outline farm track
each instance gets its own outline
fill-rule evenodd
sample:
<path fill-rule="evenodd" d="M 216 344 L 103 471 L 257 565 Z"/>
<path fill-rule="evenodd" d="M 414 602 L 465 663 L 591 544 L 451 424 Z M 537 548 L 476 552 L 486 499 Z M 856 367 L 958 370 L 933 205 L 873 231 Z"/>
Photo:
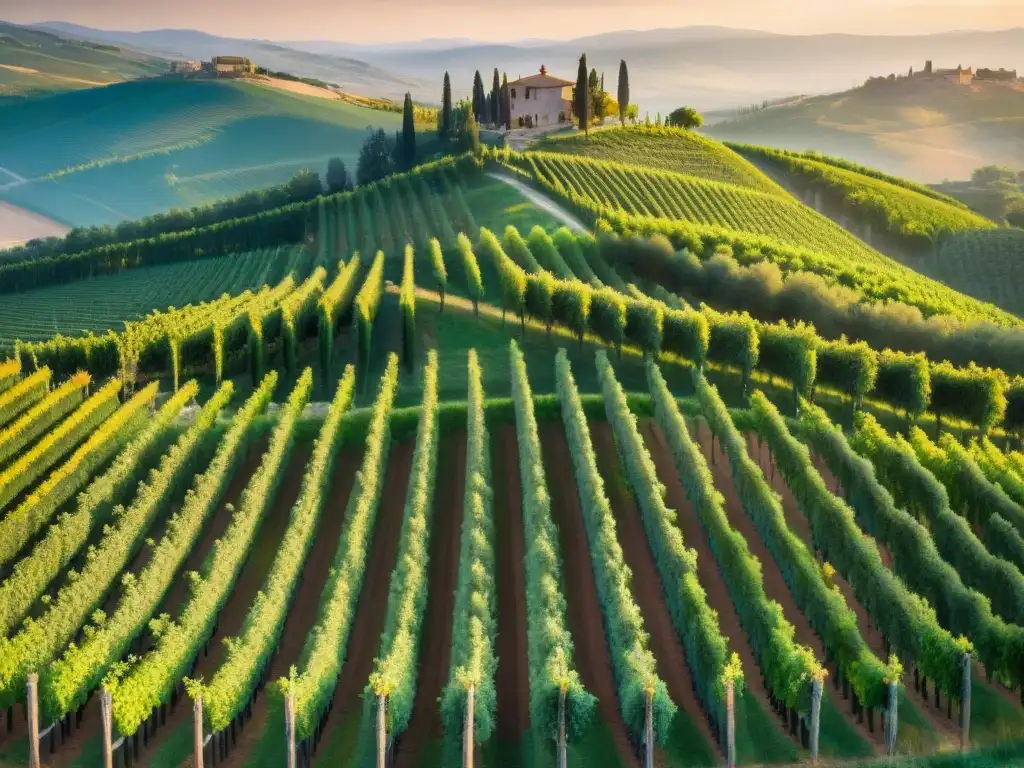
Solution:
<path fill-rule="evenodd" d="M 611 427 L 607 422 L 591 422 L 589 426 L 599 468 L 616 522 L 617 536 L 626 564 L 632 573 L 633 594 L 644 620 L 644 627 L 650 636 L 650 647 L 657 661 L 658 674 L 665 683 L 672 701 L 679 707 L 676 717 L 689 718 L 710 749 L 721 759 L 722 755 L 712 733 L 705 713 L 695 696 L 693 679 L 682 643 L 676 631 L 666 604 L 663 585 L 631 490 L 626 479 Z M 665 760 L 656 752 L 657 764 L 666 764 Z"/>
<path fill-rule="evenodd" d="M 755 434 L 746 435 L 749 455 L 758 463 L 773 489 L 782 497 L 782 505 L 788 526 L 804 543 L 811 552 L 816 554 L 810 524 L 781 473 L 776 470 L 774 460 L 768 445 L 762 443 L 760 448 Z M 886 654 L 884 639 L 875 626 L 863 605 L 858 601 L 852 587 L 839 572 L 832 575 L 832 581 L 839 589 L 846 603 L 855 614 L 859 631 L 872 652 L 884 661 Z M 946 746 L 950 748 L 957 746 L 958 730 L 955 723 L 945 717 L 943 711 L 935 709 L 929 702 L 910 695 L 910 689 L 905 688 L 907 702 L 926 718 L 938 734 L 942 735 Z M 837 484 L 832 476 L 821 475 L 828 488 L 835 488 Z M 834 681 L 839 680 L 834 667 L 831 671 Z"/>
<path fill-rule="evenodd" d="M 429 742 L 444 736 L 438 701 L 448 680 L 450 664 L 455 596 L 458 580 L 462 519 L 465 484 L 467 434 L 464 429 L 443 436 L 439 447 L 438 472 L 434 493 L 433 530 L 430 543 L 427 607 L 422 625 L 415 700 L 408 728 L 397 742 L 393 764 L 395 768 L 410 768 L 416 765 L 423 749 Z"/>
<path fill-rule="evenodd" d="M 610 731 L 623 765 L 639 768 L 640 763 L 631 743 L 618 703 L 610 653 L 603 624 L 603 617 L 590 558 L 589 546 L 577 489 L 573 481 L 574 471 L 567 438 L 561 423 L 540 424 L 540 437 L 551 497 L 552 515 L 558 529 L 564 567 L 564 581 L 568 623 L 575 650 L 575 661 L 584 687 L 598 699 L 598 714 Z"/>
<path fill-rule="evenodd" d="M 751 554 L 760 561 L 765 592 L 769 600 L 774 600 L 782 607 L 784 616 L 795 628 L 795 638 L 797 642 L 811 649 L 819 661 L 824 662 L 826 656 L 823 643 L 797 605 L 772 554 L 761 538 L 754 523 L 744 510 L 732 480 L 729 460 L 716 440 L 712 454 L 712 435 L 706 424 L 700 423 L 697 427 L 695 437 L 707 461 L 714 477 L 716 487 L 725 499 L 725 506 L 730 525 L 746 539 Z M 869 734 L 866 725 L 860 725 L 848 707 L 836 700 L 834 708 L 847 723 L 851 730 L 861 735 L 875 753 L 879 752 L 883 734 L 880 726 L 873 734 Z M 834 667 L 829 674 L 835 674 Z"/>
<path fill-rule="evenodd" d="M 359 596 L 346 650 L 345 660 L 333 698 L 335 704 L 323 732 L 318 751 L 330 752 L 326 747 L 336 735 L 337 730 L 345 725 L 347 718 L 362 707 L 364 689 L 369 681 L 384 625 L 391 572 L 396 562 L 408 480 L 411 470 L 415 441 L 411 439 L 391 446 L 388 458 L 388 464 L 362 588 Z M 328 766 L 327 762 L 314 758 L 313 763 Z"/>
<path fill-rule="evenodd" d="M 491 440 L 497 579 L 497 629 L 496 654 L 499 660 L 496 676 L 497 694 L 497 739 L 516 743 L 530 726 L 528 651 L 524 563 L 525 553 L 525 540 L 522 517 L 522 493 L 518 462 L 518 444 L 514 425 L 506 424 L 493 432 Z"/>
<path fill-rule="evenodd" d="M 708 536 L 690 503 L 675 466 L 671 451 L 659 427 L 653 422 L 642 423 L 640 428 L 655 465 L 659 480 L 665 485 L 668 505 L 677 512 L 677 526 L 682 532 L 684 545 L 697 552 L 698 579 L 707 596 L 709 605 L 717 612 L 721 632 L 728 640 L 729 648 L 739 655 L 744 671 L 744 690 L 750 693 L 780 733 L 797 743 L 774 715 L 764 677 L 744 631 L 738 614 L 714 555 Z"/>
<path fill-rule="evenodd" d="M 345 448 L 339 453 L 320 522 L 302 570 L 299 583 L 275 652 L 271 660 L 268 679 L 272 681 L 286 675 L 290 667 L 298 662 L 308 636 L 317 618 L 317 609 L 337 548 L 349 498 L 362 459 L 363 449 L 361 445 L 353 445 Z M 251 716 L 239 736 L 238 744 L 219 765 L 230 768 L 253 765 L 270 765 L 275 757 L 279 764 L 285 760 L 282 722 L 270 722 L 269 717 L 279 713 L 268 706 L 270 698 L 265 690 L 252 704 Z"/>

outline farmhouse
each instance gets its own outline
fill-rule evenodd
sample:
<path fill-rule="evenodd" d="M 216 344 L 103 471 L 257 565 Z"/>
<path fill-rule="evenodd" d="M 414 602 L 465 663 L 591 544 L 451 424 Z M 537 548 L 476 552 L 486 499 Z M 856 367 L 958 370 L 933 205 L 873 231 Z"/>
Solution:
<path fill-rule="evenodd" d="M 512 126 L 527 127 L 553 125 L 571 120 L 573 116 L 572 103 L 572 95 L 575 82 L 551 76 L 547 72 L 546 67 L 542 65 L 538 74 L 522 78 L 509 83 L 509 101 Z"/>
<path fill-rule="evenodd" d="M 219 56 L 212 59 L 207 66 L 209 71 L 219 77 L 226 76 L 235 76 L 250 75 L 255 72 L 255 68 L 252 62 L 247 58 L 235 56 Z"/>

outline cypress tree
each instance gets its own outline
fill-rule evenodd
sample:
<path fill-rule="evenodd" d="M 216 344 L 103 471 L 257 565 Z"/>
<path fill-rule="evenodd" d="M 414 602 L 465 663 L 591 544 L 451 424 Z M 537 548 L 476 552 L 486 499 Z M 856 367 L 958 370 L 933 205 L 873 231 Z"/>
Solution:
<path fill-rule="evenodd" d="M 452 125 L 452 99 L 450 77 L 447 71 L 444 76 L 443 90 L 442 109 L 440 119 L 439 132 L 442 139 L 446 140 L 451 137 Z"/>
<path fill-rule="evenodd" d="M 507 77 L 507 73 L 503 73 L 502 86 L 501 106 L 502 110 L 501 118 L 506 130 L 510 130 L 511 126 L 510 99 L 509 89 Z"/>
<path fill-rule="evenodd" d="M 589 135 L 589 99 L 588 76 L 586 53 L 580 57 L 578 74 L 575 92 L 575 102 L 574 106 L 580 130 L 584 131 L 586 135 Z"/>
<path fill-rule="evenodd" d="M 478 123 L 482 121 L 484 117 L 484 103 L 485 95 L 483 83 L 479 70 L 477 70 L 474 77 L 473 94 L 473 98 L 472 105 L 474 116 Z"/>
<path fill-rule="evenodd" d="M 493 72 L 492 93 L 491 91 L 492 99 L 490 118 L 491 124 L 495 125 L 499 124 L 501 112 L 500 108 L 501 100 L 500 80 L 498 70 L 496 67 Z"/>
<path fill-rule="evenodd" d="M 406 92 L 403 113 L 402 148 L 402 157 L 406 168 L 410 168 L 415 164 L 416 156 L 416 143 L 414 113 L 414 109 L 411 94 Z"/>
<path fill-rule="evenodd" d="M 630 91 L 629 86 L 628 69 L 625 60 L 621 60 L 620 63 L 617 96 L 619 107 L 620 122 L 624 126 L 626 117 L 626 113 L 629 105 Z"/>

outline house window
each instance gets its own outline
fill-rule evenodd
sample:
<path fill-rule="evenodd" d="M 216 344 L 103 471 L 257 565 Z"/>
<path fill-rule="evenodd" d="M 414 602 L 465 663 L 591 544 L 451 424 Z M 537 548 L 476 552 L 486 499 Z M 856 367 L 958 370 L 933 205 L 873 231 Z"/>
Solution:
<path fill-rule="evenodd" d="M 514 99 L 516 98 L 516 90 L 517 89 L 513 88 L 511 90 L 511 98 Z"/>
<path fill-rule="evenodd" d="M 525 90 L 525 99 L 529 99 L 530 97 L 530 89 L 528 86 Z"/>

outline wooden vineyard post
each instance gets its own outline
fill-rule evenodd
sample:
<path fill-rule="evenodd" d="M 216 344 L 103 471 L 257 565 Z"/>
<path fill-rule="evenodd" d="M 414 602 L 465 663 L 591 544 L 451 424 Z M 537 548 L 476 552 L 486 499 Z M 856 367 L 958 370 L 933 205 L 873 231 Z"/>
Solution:
<path fill-rule="evenodd" d="M 29 768 L 40 768 L 39 739 L 38 704 L 38 673 L 30 673 L 27 679 L 27 691 L 29 754 Z"/>
<path fill-rule="evenodd" d="M 294 694 L 289 691 L 285 698 L 285 725 L 286 739 L 287 761 L 287 768 L 296 768 L 295 718 L 294 705 Z"/>
<path fill-rule="evenodd" d="M 377 719 L 377 768 L 387 768 L 387 743 L 386 720 L 386 698 L 383 694 L 378 696 Z"/>
<path fill-rule="evenodd" d="M 962 658 L 961 708 L 960 725 L 961 731 L 960 735 L 961 749 L 966 751 L 969 747 L 970 741 L 971 695 L 971 653 L 965 653 Z"/>
<path fill-rule="evenodd" d="M 103 762 L 104 768 L 113 768 L 112 725 L 112 707 L 111 694 L 105 686 L 100 689 L 100 697 L 102 728 L 102 738 Z"/>
<path fill-rule="evenodd" d="M 565 710 L 566 702 L 566 686 L 563 684 L 560 689 L 558 708 L 558 734 L 557 757 L 557 768 L 567 768 L 566 719 L 566 714 Z"/>
<path fill-rule="evenodd" d="M 646 694 L 645 709 L 644 744 L 644 768 L 654 768 L 654 750 L 653 745 L 654 739 L 653 716 L 653 691 L 649 689 Z"/>
<path fill-rule="evenodd" d="M 727 768 L 735 768 L 736 763 L 735 750 L 735 719 L 734 696 L 734 682 L 728 679 L 726 691 L 726 752 Z"/>
<path fill-rule="evenodd" d="M 194 764 L 195 768 L 203 768 L 203 750 L 204 746 L 203 739 L 203 723 L 202 698 L 201 694 L 196 696 L 193 703 L 194 727 Z"/>
<path fill-rule="evenodd" d="M 885 749 L 887 755 L 895 755 L 896 751 L 896 742 L 898 722 L 898 684 L 894 679 L 888 682 L 888 700 L 886 712 L 885 733 Z"/>
<path fill-rule="evenodd" d="M 809 744 L 812 761 L 816 762 L 818 757 L 820 725 L 820 712 L 823 689 L 823 681 L 816 677 L 812 682 Z"/>
<path fill-rule="evenodd" d="M 463 744 L 463 768 L 473 768 L 474 762 L 474 723 L 475 691 L 473 686 L 470 686 L 467 691 L 467 698 Z"/>

